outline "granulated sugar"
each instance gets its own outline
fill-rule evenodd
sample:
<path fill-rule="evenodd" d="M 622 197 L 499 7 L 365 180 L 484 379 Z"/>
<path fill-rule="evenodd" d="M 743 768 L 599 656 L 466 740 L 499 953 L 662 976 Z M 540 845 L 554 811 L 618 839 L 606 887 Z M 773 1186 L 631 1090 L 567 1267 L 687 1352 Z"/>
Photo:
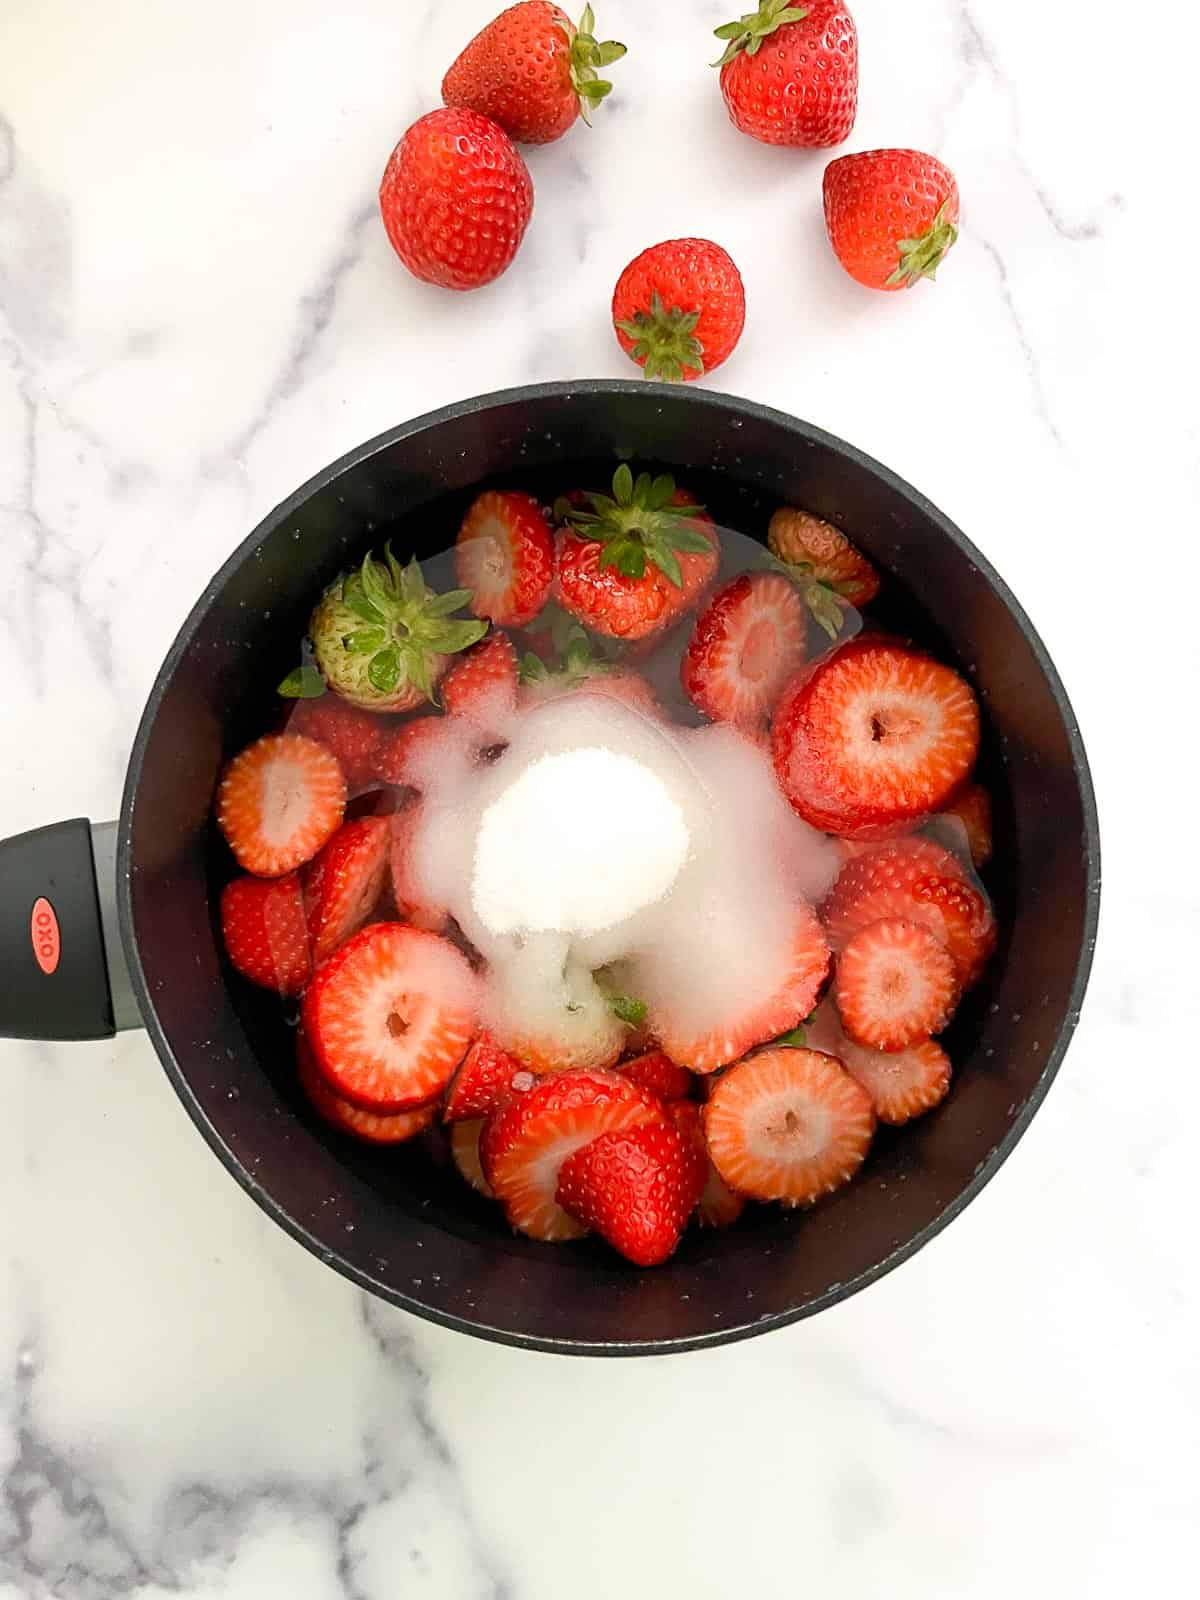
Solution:
<path fill-rule="evenodd" d="M 613 927 L 669 893 L 688 854 L 689 834 L 682 811 L 659 776 L 646 765 L 611 748 L 588 747 L 542 756 L 526 766 L 487 808 L 480 821 L 473 863 L 472 899 L 478 916 L 492 934 L 554 932 L 585 936 Z"/>

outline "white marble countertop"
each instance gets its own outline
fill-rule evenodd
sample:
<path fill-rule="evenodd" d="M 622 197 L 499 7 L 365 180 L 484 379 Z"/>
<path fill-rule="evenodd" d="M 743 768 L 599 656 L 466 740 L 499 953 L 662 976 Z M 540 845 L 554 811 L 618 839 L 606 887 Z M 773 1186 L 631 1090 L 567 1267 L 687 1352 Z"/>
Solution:
<path fill-rule="evenodd" d="M 594 1600 L 633 1597 L 1010 1597 L 1014 1591 L 1087 1600 L 1177 1586 L 1195 1537 L 1199 1311 L 1195 1264 L 1196 932 L 1200 901 L 1194 855 L 1168 841 L 1190 814 L 1197 632 L 1170 619 L 1197 585 L 1198 443 L 1193 356 L 1196 207 L 1171 201 L 1189 148 L 1196 22 L 1160 17 L 1153 42 L 1115 1 L 1022 8 L 987 0 L 859 3 L 863 105 L 851 148 L 917 143 L 957 169 L 965 231 L 936 288 L 887 298 L 858 289 L 828 257 L 819 222 L 820 156 L 757 147 L 729 129 L 708 62 L 725 0 L 603 0 L 601 30 L 632 45 L 597 127 L 530 156 L 538 207 L 518 265 L 490 290 L 457 298 L 410 281 L 387 247 L 373 197 L 387 153 L 495 0 L 211 0 L 205 5 L 8 0 L 0 17 L 0 620 L 0 833 L 71 815 L 113 816 L 138 713 L 163 654 L 199 587 L 260 516 L 322 463 L 404 417 L 465 395 L 532 380 L 626 374 L 605 309 L 618 271 L 645 244 L 686 231 L 716 236 L 743 266 L 751 308 L 745 339 L 718 385 L 800 414 L 856 442 L 925 489 L 995 561 L 1035 618 L 1073 695 L 1093 761 L 1107 849 L 1104 921 L 1088 1006 L 1058 1083 L 1013 1158 L 966 1214 L 900 1272 L 812 1322 L 732 1348 L 657 1361 L 572 1361 L 484 1345 L 369 1302 L 267 1222 L 198 1139 L 142 1034 L 95 1046 L 0 1045 L 0 1597 L 234 1600 Z"/>

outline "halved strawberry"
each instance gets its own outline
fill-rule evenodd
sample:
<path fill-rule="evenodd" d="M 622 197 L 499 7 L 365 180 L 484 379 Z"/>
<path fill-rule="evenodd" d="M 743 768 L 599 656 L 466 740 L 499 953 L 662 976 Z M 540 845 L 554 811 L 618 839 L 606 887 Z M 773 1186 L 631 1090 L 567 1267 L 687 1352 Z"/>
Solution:
<path fill-rule="evenodd" d="M 920 923 L 893 916 L 868 924 L 849 940 L 838 958 L 834 986 L 835 1001 L 845 1033 L 856 1042 L 882 1051 L 899 1051 L 945 1028 L 956 1006 L 960 991 L 957 971 L 953 958 L 938 936 Z"/>
<path fill-rule="evenodd" d="M 297 1066 L 299 1080 L 310 1102 L 321 1117 L 337 1130 L 372 1144 L 394 1144 L 406 1142 L 427 1129 L 436 1121 L 438 1111 L 436 1103 L 422 1106 L 411 1111 L 383 1114 L 366 1111 L 337 1095 L 321 1075 L 303 1031 L 297 1034 Z"/>
<path fill-rule="evenodd" d="M 483 1171 L 512 1226 L 534 1238 L 549 1242 L 579 1238 L 587 1230 L 558 1205 L 556 1195 L 561 1165 L 580 1148 L 603 1135 L 665 1121 L 660 1104 L 637 1085 L 611 1072 L 574 1071 L 550 1077 L 498 1108 L 485 1123 L 479 1146 Z"/>
<path fill-rule="evenodd" d="M 727 1187 L 710 1158 L 704 1130 L 702 1107 L 692 1100 L 682 1100 L 670 1103 L 667 1108 L 682 1136 L 690 1142 L 701 1178 L 700 1192 L 694 1215 L 697 1222 L 703 1227 L 720 1228 L 730 1226 L 738 1220 L 745 1208 L 746 1200 Z"/>
<path fill-rule="evenodd" d="M 287 721 L 287 732 L 302 735 L 324 745 L 338 758 L 350 790 L 366 787 L 375 777 L 374 758 L 379 742 L 389 728 L 388 720 L 354 705 L 332 692 L 315 699 L 303 699 L 293 702 Z"/>
<path fill-rule="evenodd" d="M 444 679 L 441 690 L 443 703 L 448 715 L 463 717 L 479 725 L 493 727 L 510 717 L 516 709 L 518 682 L 518 666 L 516 650 L 507 634 L 495 631 L 460 659 Z"/>
<path fill-rule="evenodd" d="M 862 609 L 876 597 L 880 588 L 879 574 L 867 559 L 838 528 L 808 512 L 793 508 L 781 508 L 770 520 L 767 545 L 778 559 L 796 571 L 797 575 L 830 587 L 840 602 Z"/>
<path fill-rule="evenodd" d="M 672 1123 L 664 1120 L 635 1128 L 605 1133 L 583 1146 L 561 1163 L 556 1193 L 557 1204 L 589 1229 L 598 1233 L 624 1257 L 642 1268 L 658 1265 L 673 1255 L 703 1187 L 703 1174 L 692 1147 Z"/>
<path fill-rule="evenodd" d="M 443 1118 L 446 1123 L 485 1117 L 510 1096 L 514 1077 L 528 1079 L 523 1085 L 526 1089 L 533 1083 L 532 1075 L 522 1069 L 521 1064 L 506 1052 L 485 1032 L 472 1045 L 458 1069 L 446 1095 Z"/>
<path fill-rule="evenodd" d="M 220 782 L 215 801 L 216 820 L 241 867 L 260 877 L 280 877 L 311 859 L 341 824 L 347 799 L 346 780 L 337 758 L 323 745 L 300 735 L 288 733 L 264 736 L 243 750 L 229 763 Z"/>
<path fill-rule="evenodd" d="M 931 832 L 951 849 L 967 855 L 975 868 L 982 868 L 991 858 L 993 846 L 992 805 L 988 791 L 979 783 L 971 783 L 962 789 L 942 810 L 931 826 Z"/>
<path fill-rule="evenodd" d="M 692 1073 L 672 1060 L 661 1050 L 652 1050 L 629 1060 L 622 1061 L 616 1069 L 624 1076 L 639 1084 L 664 1102 L 684 1101 L 691 1092 L 694 1081 Z"/>
<path fill-rule="evenodd" d="M 755 730 L 765 724 L 785 684 L 805 660 L 807 626 L 804 605 L 795 587 L 778 573 L 743 573 L 720 591 L 698 619 L 681 665 L 681 685 L 693 704 L 711 718 Z"/>
<path fill-rule="evenodd" d="M 652 1008 L 650 1021 L 656 1037 L 670 1058 L 698 1074 L 708 1074 L 745 1055 L 747 1051 L 792 1029 L 812 1011 L 829 970 L 829 948 L 814 912 L 805 903 L 798 907 L 790 970 L 784 983 L 775 994 L 764 997 L 743 1013 L 729 1016 L 721 1025 L 698 1036 L 691 1032 L 681 1016 L 676 1018 L 660 1008 Z"/>
<path fill-rule="evenodd" d="M 784 692 L 773 721 L 773 755 L 780 786 L 795 810 L 814 827 L 853 838 L 880 837 L 940 809 L 970 772 L 978 749 L 980 726 L 977 702 L 969 685 L 950 668 L 915 650 L 875 638 L 859 637 L 795 677 Z"/>
<path fill-rule="evenodd" d="M 368 926 L 346 943 L 319 969 L 306 991 L 301 1014 L 319 1069 L 336 1093 L 365 1109 L 384 1113 L 414 1109 L 442 1092 L 462 1058 L 475 1032 L 477 982 L 464 956 L 449 942 L 404 924 L 380 923 Z"/>
<path fill-rule="evenodd" d="M 449 913 L 445 907 L 431 903 L 413 868 L 413 838 L 421 817 L 421 801 L 414 800 L 387 819 L 390 827 L 389 861 L 392 892 L 398 916 L 414 927 L 434 933 L 442 933 L 449 920 Z"/>
<path fill-rule="evenodd" d="M 954 959 L 962 986 L 969 987 L 980 975 L 996 944 L 996 924 L 990 906 L 981 892 L 967 880 L 964 867 L 954 855 L 931 839 L 914 836 L 881 844 L 845 863 L 821 910 L 830 943 L 836 952 L 864 926 L 885 917 L 903 917 L 922 924 L 941 939 Z"/>
<path fill-rule="evenodd" d="M 303 872 L 303 886 L 314 965 L 318 965 L 366 923 L 379 901 L 387 879 L 390 830 L 388 817 L 365 817 L 344 823 Z"/>
<path fill-rule="evenodd" d="M 538 504 L 530 495 L 515 491 L 485 491 L 469 509 L 456 540 L 456 569 L 459 583 L 472 592 L 470 607 L 477 616 L 490 619 L 496 626 L 524 627 L 536 617 L 546 603 L 555 572 L 554 538 Z"/>
<path fill-rule="evenodd" d="M 494 1194 L 484 1175 L 479 1154 L 480 1135 L 484 1126 L 484 1119 L 478 1119 L 454 1123 L 450 1130 L 450 1144 L 453 1160 L 459 1172 L 469 1185 L 485 1198 L 494 1199 Z"/>
<path fill-rule="evenodd" d="M 951 1063 L 944 1049 L 932 1039 L 921 1039 L 901 1051 L 887 1052 L 865 1047 L 843 1036 L 836 1053 L 846 1069 L 870 1096 L 880 1123 L 900 1125 L 932 1109 L 945 1098 L 951 1083 Z"/>
<path fill-rule="evenodd" d="M 239 973 L 253 983 L 289 996 L 301 992 L 311 973 L 310 945 L 299 873 L 291 873 L 276 879 L 262 879 L 248 876 L 235 879 L 224 887 L 221 898 L 221 913 L 224 941 L 231 963 Z"/>
<path fill-rule="evenodd" d="M 875 1117 L 869 1095 L 833 1057 L 801 1047 L 766 1050 L 741 1062 L 722 1075 L 705 1106 L 705 1129 L 711 1158 L 723 1180 L 736 1192 L 756 1199 L 779 1201 L 788 1206 L 808 1204 L 852 1179 L 863 1163 L 874 1132 Z"/>

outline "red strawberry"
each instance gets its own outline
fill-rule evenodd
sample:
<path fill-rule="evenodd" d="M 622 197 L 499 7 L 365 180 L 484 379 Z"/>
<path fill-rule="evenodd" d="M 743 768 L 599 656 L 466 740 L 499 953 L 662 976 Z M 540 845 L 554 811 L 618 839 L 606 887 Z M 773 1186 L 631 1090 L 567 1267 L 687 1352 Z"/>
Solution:
<path fill-rule="evenodd" d="M 469 652 L 451 669 L 442 685 L 442 699 L 448 715 L 463 717 L 483 727 L 495 727 L 513 714 L 516 708 L 518 681 L 518 667 L 516 651 L 509 636 L 502 632 L 494 632 Z"/>
<path fill-rule="evenodd" d="M 829 949 L 814 912 L 805 904 L 798 908 L 791 969 L 785 982 L 776 994 L 765 997 L 743 1014 L 727 1018 L 722 1024 L 697 1038 L 682 1021 L 654 1008 L 650 1018 L 654 1033 L 669 1056 L 695 1073 L 708 1074 L 743 1056 L 749 1050 L 792 1029 L 812 1011 L 829 969 Z"/>
<path fill-rule="evenodd" d="M 350 790 L 366 788 L 375 777 L 374 760 L 378 745 L 389 725 L 381 718 L 353 705 L 336 694 L 324 694 L 320 698 L 297 700 L 287 718 L 287 732 L 304 736 L 322 744 L 338 758 Z"/>
<path fill-rule="evenodd" d="M 390 832 L 388 817 L 366 817 L 345 823 L 304 871 L 303 883 L 314 965 L 318 965 L 365 924 L 380 899 L 387 878 Z"/>
<path fill-rule="evenodd" d="M 486 1198 L 495 1199 L 494 1194 L 484 1175 L 479 1154 L 480 1135 L 484 1126 L 484 1119 L 479 1119 L 454 1123 L 450 1131 L 450 1142 L 452 1157 L 459 1172 L 471 1187 Z"/>
<path fill-rule="evenodd" d="M 457 1071 L 446 1096 L 443 1117 L 446 1123 L 485 1117 L 511 1095 L 514 1078 L 518 1078 L 524 1088 L 532 1087 L 533 1075 L 521 1069 L 521 1064 L 496 1044 L 487 1033 L 483 1033 L 471 1047 Z"/>
<path fill-rule="evenodd" d="M 390 868 L 392 892 L 398 915 L 412 926 L 435 933 L 441 933 L 449 920 L 449 913 L 445 907 L 431 903 L 414 871 L 412 854 L 413 836 L 421 817 L 420 802 L 415 802 L 404 807 L 388 819 L 390 827 Z"/>
<path fill-rule="evenodd" d="M 796 677 L 784 692 L 773 721 L 773 756 L 780 785 L 794 809 L 814 827 L 853 838 L 884 835 L 939 809 L 972 769 L 978 747 L 981 722 L 974 692 L 955 671 L 912 649 L 877 639 L 860 636 Z"/>
<path fill-rule="evenodd" d="M 475 614 L 500 626 L 524 628 L 538 616 L 548 599 L 554 575 L 555 555 L 553 534 L 537 502 L 527 494 L 516 491 L 486 491 L 470 507 L 457 537 L 455 557 L 458 582 L 471 591 L 470 605 Z"/>
<path fill-rule="evenodd" d="M 420 790 L 423 786 L 423 774 L 429 770 L 427 763 L 436 759 L 445 746 L 449 731 L 447 720 L 439 715 L 425 715 L 403 722 L 393 730 L 384 734 L 374 755 L 373 777 L 384 782 Z"/>
<path fill-rule="evenodd" d="M 884 917 L 901 917 L 921 924 L 939 937 L 951 953 L 964 988 L 976 980 L 993 951 L 996 937 L 995 921 L 986 899 L 966 878 L 964 869 L 954 855 L 932 840 L 915 836 L 878 845 L 844 865 L 821 910 L 832 948 L 839 950 L 861 929 Z"/>
<path fill-rule="evenodd" d="M 720 62 L 722 91 L 731 121 L 739 130 L 764 143 L 815 148 L 836 145 L 849 137 L 856 114 L 858 78 L 857 37 L 854 21 L 842 0 L 760 0 L 758 10 L 715 30 L 718 38 L 729 42 Z"/>
<path fill-rule="evenodd" d="M 700 1195 L 694 1215 L 700 1226 L 718 1228 L 730 1226 L 739 1219 L 745 1207 L 745 1198 L 729 1189 L 711 1162 L 704 1130 L 702 1108 L 692 1100 L 672 1102 L 667 1108 L 683 1138 L 689 1141 L 701 1176 Z"/>
<path fill-rule="evenodd" d="M 246 748 L 228 764 L 219 786 L 215 803 L 216 821 L 241 867 L 261 877 L 281 877 L 312 858 L 342 822 L 347 796 L 346 781 L 336 757 L 322 745 L 302 736 L 288 733 L 264 736 Z"/>
<path fill-rule="evenodd" d="M 744 573 L 720 591 L 698 619 L 681 665 L 681 686 L 695 706 L 711 718 L 753 730 L 764 726 L 784 685 L 805 658 L 806 620 L 803 604 L 794 586 L 777 573 Z"/>
<path fill-rule="evenodd" d="M 469 43 L 447 72 L 441 88 L 445 105 L 471 109 L 497 122 L 515 141 L 536 144 L 552 143 L 568 131 L 582 110 L 585 122 L 590 122 L 590 110 L 610 93 L 612 85 L 597 73 L 626 54 L 626 46 L 613 42 L 599 43 L 594 36 L 595 18 L 590 4 L 584 11 L 578 31 L 561 9 L 543 0 L 525 0 L 503 12 Z"/>
<path fill-rule="evenodd" d="M 901 1050 L 945 1028 L 959 998 L 959 980 L 954 960 L 937 935 L 919 923 L 894 916 L 866 925 L 847 942 L 837 962 L 834 995 L 844 1031 L 852 1040 L 883 1052 Z"/>
<path fill-rule="evenodd" d="M 464 1055 L 475 1030 L 476 980 L 464 956 L 451 944 L 429 933 L 395 922 L 368 925 L 338 950 L 316 973 L 303 999 L 303 1022 L 322 1075 L 339 1095 L 368 1110 L 390 1112 L 414 1109 L 441 1093 Z"/>
<path fill-rule="evenodd" d="M 958 237 L 959 193 L 953 174 L 936 158 L 914 150 L 886 149 L 845 156 L 829 163 L 823 181 L 825 219 L 829 240 L 841 264 L 852 277 L 869 288 L 891 290 L 911 288 L 923 278 L 931 279 Z"/>
<path fill-rule="evenodd" d="M 687 1069 L 674 1062 L 661 1050 L 653 1050 L 621 1063 L 616 1069 L 619 1073 L 637 1083 L 664 1102 L 682 1101 L 690 1095 L 694 1081 L 693 1076 Z"/>
<path fill-rule="evenodd" d="M 951 1064 L 945 1051 L 932 1039 L 919 1040 L 902 1051 L 888 1052 L 867 1048 L 843 1037 L 836 1052 L 846 1069 L 869 1094 L 880 1122 L 893 1125 L 900 1125 L 932 1109 L 945 1098 L 951 1083 Z"/>
<path fill-rule="evenodd" d="M 311 969 L 310 947 L 299 874 L 291 873 L 271 881 L 248 876 L 232 880 L 221 892 L 221 913 L 224 942 L 231 963 L 241 975 L 257 985 L 291 996 L 300 992 L 308 980 Z"/>
<path fill-rule="evenodd" d="M 613 1073 L 601 1071 L 573 1071 L 550 1077 L 497 1109 L 486 1121 L 480 1142 L 482 1168 L 511 1225 L 534 1238 L 548 1242 L 579 1238 L 586 1230 L 557 1204 L 556 1195 L 561 1165 L 580 1148 L 607 1133 L 663 1122 L 664 1114 L 658 1103 L 638 1086 Z"/>
<path fill-rule="evenodd" d="M 476 111 L 444 108 L 422 117 L 409 128 L 388 161 L 378 192 L 382 216 L 390 242 L 408 271 L 426 282 L 461 291 L 476 289 L 502 275 L 515 257 L 533 212 L 533 186 L 525 163 L 504 130 Z"/>
<path fill-rule="evenodd" d="M 649 378 L 670 382 L 689 381 L 715 370 L 731 355 L 742 334 L 745 320 L 745 293 L 740 273 L 727 251 L 706 239 L 684 238 L 662 242 L 644 251 L 623 270 L 613 294 L 612 315 L 619 345 Z"/>
<path fill-rule="evenodd" d="M 835 596 L 846 604 L 862 609 L 876 597 L 880 588 L 879 572 L 839 529 L 809 513 L 795 508 L 781 508 L 771 518 L 768 535 L 769 548 L 778 559 L 815 584 L 831 586 Z"/>
<path fill-rule="evenodd" d="M 673 623 L 715 573 L 720 554 L 715 526 L 668 475 L 655 478 L 644 472 L 635 480 L 629 466 L 621 465 L 614 474 L 612 495 L 589 494 L 589 511 L 570 510 L 569 527 L 561 537 L 558 553 L 558 590 L 563 606 L 582 623 L 601 635 L 631 640 L 645 638 Z"/>
<path fill-rule="evenodd" d="M 366 1111 L 337 1095 L 320 1074 L 305 1036 L 302 1031 L 297 1037 L 297 1064 L 299 1081 L 313 1107 L 323 1119 L 336 1129 L 372 1144 L 393 1144 L 405 1142 L 429 1128 L 437 1119 L 436 1103 L 411 1110 L 383 1115 Z"/>
<path fill-rule="evenodd" d="M 968 858 L 976 868 L 981 868 L 990 860 L 993 848 L 992 803 L 988 791 L 977 782 L 966 786 L 943 810 L 932 826 L 932 831 L 941 842 Z"/>
<path fill-rule="evenodd" d="M 598 1233 L 624 1257 L 642 1268 L 661 1264 L 674 1253 L 703 1186 L 703 1173 L 691 1146 L 671 1123 L 665 1121 L 623 1131 L 606 1133 L 587 1144 L 561 1163 L 556 1195 L 559 1206 L 589 1229 Z"/>
<path fill-rule="evenodd" d="M 762 1052 L 736 1065 L 720 1078 L 705 1107 L 705 1127 L 711 1159 L 726 1184 L 738 1193 L 761 1200 L 776 1200 L 790 1206 L 810 1203 L 850 1180 L 862 1165 L 873 1135 L 876 1120 L 868 1094 L 833 1057 L 809 1049 L 779 1048 Z"/>

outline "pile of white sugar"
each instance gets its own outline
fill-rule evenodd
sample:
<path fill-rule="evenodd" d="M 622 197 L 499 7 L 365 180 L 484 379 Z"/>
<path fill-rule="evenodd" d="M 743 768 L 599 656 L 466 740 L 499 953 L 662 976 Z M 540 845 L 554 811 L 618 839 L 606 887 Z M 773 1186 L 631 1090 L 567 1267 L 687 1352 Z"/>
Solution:
<path fill-rule="evenodd" d="M 482 813 L 475 845 L 471 897 L 476 914 L 493 935 L 552 932 L 584 937 L 616 926 L 670 892 L 688 856 L 690 834 L 683 812 L 661 778 L 642 762 L 610 748 L 595 746 L 542 755 L 523 768 Z"/>

